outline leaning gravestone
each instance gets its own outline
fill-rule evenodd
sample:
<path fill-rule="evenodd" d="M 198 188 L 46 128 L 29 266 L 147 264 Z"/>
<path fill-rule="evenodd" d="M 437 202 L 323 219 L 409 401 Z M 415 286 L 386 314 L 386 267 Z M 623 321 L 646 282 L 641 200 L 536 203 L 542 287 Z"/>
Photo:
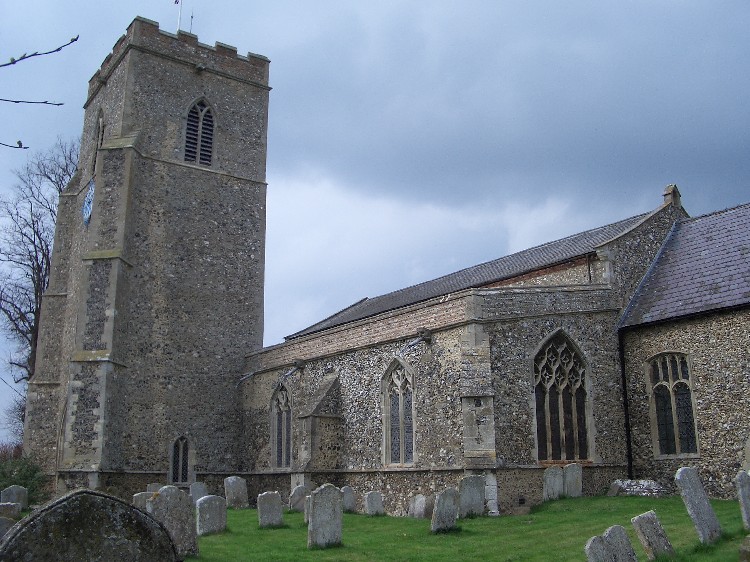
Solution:
<path fill-rule="evenodd" d="M 157 483 L 149 483 L 147 486 L 146 491 L 149 492 L 156 492 L 160 490 L 164 485 L 165 484 Z"/>
<path fill-rule="evenodd" d="M 650 511 L 633 518 L 631 521 L 637 535 L 649 560 L 653 560 L 660 556 L 671 557 L 675 556 L 674 550 L 659 520 L 654 511 Z"/>
<path fill-rule="evenodd" d="M 145 511 L 146 509 L 146 504 L 147 500 L 151 498 L 153 494 L 152 492 L 141 492 L 133 495 L 132 504 L 136 507 Z"/>
<path fill-rule="evenodd" d="M 455 527 L 459 512 L 459 492 L 454 488 L 449 487 L 442 492 L 437 494 L 431 521 L 431 532 L 435 533 L 447 531 Z"/>
<path fill-rule="evenodd" d="M 582 465 L 575 463 L 566 465 L 563 469 L 563 496 L 573 498 L 582 496 Z"/>
<path fill-rule="evenodd" d="M 325 548 L 329 546 L 342 544 L 342 524 L 343 514 L 342 495 L 339 489 L 328 482 L 327 483 L 317 489 L 309 496 L 308 522 L 308 548 L 317 547 Z"/>
<path fill-rule="evenodd" d="M 587 562 L 615 562 L 614 558 L 602 536 L 597 535 L 590 538 L 587 542 L 584 548 L 584 551 L 586 555 Z"/>
<path fill-rule="evenodd" d="M 203 536 L 209 534 L 224 532 L 226 530 L 227 510 L 227 504 L 225 498 L 215 495 L 207 495 L 199 499 L 196 503 L 196 530 L 198 536 Z"/>
<path fill-rule="evenodd" d="M 462 518 L 479 515 L 483 515 L 485 506 L 485 477 L 477 475 L 463 477 L 459 481 L 459 517 Z"/>
<path fill-rule="evenodd" d="M 744 470 L 740 470 L 735 479 L 735 486 L 736 484 L 738 498 L 740 505 L 743 523 L 745 529 L 750 531 L 750 474 Z"/>
<path fill-rule="evenodd" d="M 343 486 L 341 489 L 343 500 L 343 509 L 345 513 L 356 513 L 356 499 L 354 491 L 351 486 Z"/>
<path fill-rule="evenodd" d="M 279 527 L 283 525 L 283 503 L 279 491 L 265 492 L 257 496 L 257 509 L 259 524 L 259 528 L 266 528 Z"/>
<path fill-rule="evenodd" d="M 613 557 L 614 562 L 637 562 L 637 558 L 635 552 L 625 529 L 619 525 L 614 525 L 606 530 L 602 537 L 609 550 Z"/>
<path fill-rule="evenodd" d="M 195 509 L 189 495 L 174 486 L 164 486 L 147 500 L 146 511 L 163 524 L 169 533 L 180 557 L 191 556 L 198 556 L 198 550 Z"/>
<path fill-rule="evenodd" d="M 294 488 L 290 494 L 289 499 L 289 509 L 295 511 L 300 512 L 304 512 L 305 498 L 309 495 L 309 491 L 307 487 L 303 485 L 299 485 Z"/>
<path fill-rule="evenodd" d="M 408 517 L 419 518 L 431 518 L 434 507 L 434 495 L 426 496 L 422 494 L 418 494 L 411 498 L 408 513 Z"/>
<path fill-rule="evenodd" d="M 118 498 L 90 490 L 79 490 L 46 504 L 15 525 L 0 542 L 0 560 L 54 560 L 58 562 L 102 561 L 135 562 L 161 562 L 181 560 L 165 527 L 154 518 Z"/>
<path fill-rule="evenodd" d="M 0 517 L 4 517 L 17 520 L 21 518 L 21 503 L 0 503 Z"/>
<path fill-rule="evenodd" d="M 227 501 L 228 508 L 238 508 L 243 509 L 249 507 L 247 484 L 243 478 L 236 476 L 231 476 L 224 479 L 225 496 Z"/>
<path fill-rule="evenodd" d="M 694 467 L 682 467 L 676 471 L 675 480 L 689 515 L 692 519 L 701 543 L 710 544 L 716 541 L 722 534 L 721 526 L 710 504 L 697 471 Z"/>
<path fill-rule="evenodd" d="M 546 468 L 543 474 L 543 501 L 558 499 L 564 493 L 564 480 L 562 467 L 554 466 Z"/>
<path fill-rule="evenodd" d="M 21 504 L 21 511 L 28 509 L 29 505 L 28 498 L 28 492 L 26 488 L 18 485 L 13 485 L 6 488 L 0 492 L 0 503 L 16 503 Z"/>
<path fill-rule="evenodd" d="M 364 513 L 367 515 L 374 516 L 383 515 L 384 513 L 383 501 L 381 492 L 377 491 L 370 491 L 365 494 L 364 499 Z"/>
<path fill-rule="evenodd" d="M 201 498 L 209 495 L 208 489 L 205 483 L 196 481 L 191 484 L 189 489 L 190 491 L 189 493 L 192 499 L 195 504 Z"/>

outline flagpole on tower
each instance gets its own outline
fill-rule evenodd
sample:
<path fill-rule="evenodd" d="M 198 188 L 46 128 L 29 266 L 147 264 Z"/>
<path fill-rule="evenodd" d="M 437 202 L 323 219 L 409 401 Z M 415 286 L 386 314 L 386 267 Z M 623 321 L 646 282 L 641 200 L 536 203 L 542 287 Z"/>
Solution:
<path fill-rule="evenodd" d="M 181 23 L 182 5 L 182 1 L 180 0 L 175 0 L 175 4 L 179 5 L 178 19 L 177 26 L 177 31 L 179 32 L 181 27 Z"/>

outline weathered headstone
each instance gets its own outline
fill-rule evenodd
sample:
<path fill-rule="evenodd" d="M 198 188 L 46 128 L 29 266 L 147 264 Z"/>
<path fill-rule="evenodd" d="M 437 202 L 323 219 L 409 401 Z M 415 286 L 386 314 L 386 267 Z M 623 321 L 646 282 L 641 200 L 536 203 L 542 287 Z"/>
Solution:
<path fill-rule="evenodd" d="M 0 517 L 4 517 L 17 520 L 21 518 L 21 503 L 0 503 Z"/>
<path fill-rule="evenodd" d="M 740 470 L 735 478 L 735 483 L 742 516 L 743 523 L 745 530 L 750 530 L 750 474 L 744 470 Z"/>
<path fill-rule="evenodd" d="M 159 483 L 148 483 L 147 486 L 146 491 L 149 492 L 158 492 L 164 485 L 165 484 Z"/>
<path fill-rule="evenodd" d="M 652 480 L 630 480 L 618 479 L 612 483 L 606 496 L 629 496 L 652 497 L 661 497 L 669 495 L 669 491 L 658 483 Z"/>
<path fill-rule="evenodd" d="M 309 495 L 305 497 L 304 508 L 304 522 L 305 524 L 309 524 L 309 519 L 310 507 L 311 503 L 310 495 Z"/>
<path fill-rule="evenodd" d="M 257 509 L 259 524 L 259 528 L 264 528 L 279 527 L 283 525 L 283 502 L 280 494 L 277 490 L 272 492 L 268 491 L 258 495 L 257 500 Z"/>
<path fill-rule="evenodd" d="M 485 498 L 487 514 L 490 516 L 499 516 L 500 514 L 498 502 L 498 490 L 497 479 L 495 475 L 489 472 L 485 474 Z"/>
<path fill-rule="evenodd" d="M 609 550 L 613 557 L 614 562 L 637 562 L 637 558 L 635 552 L 625 529 L 619 525 L 615 525 L 610 527 L 603 533 L 602 537 Z"/>
<path fill-rule="evenodd" d="M 13 485 L 6 488 L 0 492 L 0 503 L 16 503 L 21 504 L 21 509 L 24 510 L 28 509 L 29 505 L 28 498 L 28 492 L 25 487 L 17 485 Z"/>
<path fill-rule="evenodd" d="M 163 524 L 169 533 L 180 557 L 198 554 L 198 548 L 196 526 L 196 517 L 194 505 L 187 494 L 176 487 L 167 485 L 163 487 L 148 499 L 146 505 L 146 511 Z"/>
<path fill-rule="evenodd" d="M 563 495 L 566 497 L 582 497 L 582 465 L 575 463 L 566 465 L 563 469 Z"/>
<path fill-rule="evenodd" d="M 694 467 L 682 467 L 676 471 L 675 480 L 688 513 L 692 519 L 701 543 L 710 544 L 716 541 L 722 534 L 721 526 L 710 504 L 697 471 Z"/>
<path fill-rule="evenodd" d="M 419 518 L 431 518 L 434 507 L 434 496 L 432 495 L 426 496 L 422 494 L 417 494 L 411 498 L 408 513 L 408 517 Z"/>
<path fill-rule="evenodd" d="M 195 503 L 202 498 L 209 495 L 208 489 L 205 483 L 196 481 L 190 485 L 189 492 L 193 502 Z"/>
<path fill-rule="evenodd" d="M 0 517 L 0 539 L 14 526 L 16 522 L 12 519 L 5 517 Z"/>
<path fill-rule="evenodd" d="M 659 556 L 673 557 L 675 553 L 659 520 L 654 511 L 650 511 L 630 519 L 638 537 L 649 560 L 653 560 Z"/>
<path fill-rule="evenodd" d="M 485 477 L 477 475 L 465 476 L 459 480 L 459 517 L 463 518 L 471 516 L 483 515 L 485 506 Z"/>
<path fill-rule="evenodd" d="M 442 492 L 436 495 L 434 508 L 431 523 L 431 530 L 433 533 L 447 531 L 455 527 L 459 512 L 459 492 L 454 488 L 449 487 Z"/>
<path fill-rule="evenodd" d="M 608 546 L 601 535 L 597 535 L 590 538 L 584 546 L 584 551 L 587 558 L 587 562 L 616 562 Z"/>
<path fill-rule="evenodd" d="M 209 534 L 224 532 L 226 530 L 227 512 L 227 504 L 225 498 L 215 495 L 207 495 L 200 498 L 196 503 L 196 530 L 198 536 L 203 536 Z"/>
<path fill-rule="evenodd" d="M 308 524 L 308 548 L 329 546 L 341 544 L 342 540 L 342 531 L 343 509 L 342 495 L 339 489 L 331 484 L 327 483 L 313 491 L 309 497 Z"/>
<path fill-rule="evenodd" d="M 558 499 L 563 494 L 564 488 L 563 470 L 558 466 L 553 466 L 546 468 L 543 474 L 543 501 Z"/>
<path fill-rule="evenodd" d="M 140 492 L 133 495 L 132 504 L 136 507 L 145 511 L 146 509 L 146 503 L 148 499 L 150 499 L 153 494 L 152 492 Z"/>
<path fill-rule="evenodd" d="M 228 508 L 238 508 L 243 509 L 249 507 L 247 484 L 244 478 L 236 476 L 231 476 L 224 479 L 225 496 L 227 501 Z"/>
<path fill-rule="evenodd" d="M 383 501 L 381 492 L 377 491 L 368 491 L 364 497 L 364 514 L 374 516 L 383 515 L 384 513 Z"/>
<path fill-rule="evenodd" d="M 295 511 L 300 512 L 304 512 L 305 499 L 308 494 L 309 496 L 309 491 L 307 487 L 303 485 L 299 485 L 294 488 L 290 494 L 289 499 L 289 509 Z"/>
<path fill-rule="evenodd" d="M 89 490 L 79 490 L 42 506 L 12 528 L 0 542 L 0 560 L 54 560 L 58 562 L 79 562 L 83 560 L 109 560 L 121 562 L 164 562 L 181 560 L 165 527 L 154 518 L 118 498 Z"/>
<path fill-rule="evenodd" d="M 345 513 L 356 513 L 356 499 L 354 491 L 351 486 L 344 486 L 341 488 L 343 503 L 343 509 Z"/>

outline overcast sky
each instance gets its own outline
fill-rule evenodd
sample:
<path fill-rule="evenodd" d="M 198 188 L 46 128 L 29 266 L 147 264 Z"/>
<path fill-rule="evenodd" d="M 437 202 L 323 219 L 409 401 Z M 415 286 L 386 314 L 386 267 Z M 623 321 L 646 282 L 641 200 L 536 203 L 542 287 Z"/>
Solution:
<path fill-rule="evenodd" d="M 184 0 L 181 29 L 193 31 L 203 43 L 223 42 L 271 58 L 271 92 L 268 147 L 268 214 L 266 280 L 266 344 L 272 344 L 365 296 L 376 296 L 540 243 L 656 208 L 665 184 L 677 183 L 689 214 L 698 215 L 750 201 L 750 32 L 750 4 L 745 0 L 709 1 L 547 2 L 381 0 L 377 3 L 336 0 L 255 2 L 232 0 Z M 176 32 L 179 8 L 172 0 L 130 0 L 126 2 L 28 0 L 3 11 L 0 21 L 0 60 L 58 46 L 79 33 L 80 40 L 60 53 L 0 69 L 0 98 L 63 101 L 64 107 L 0 105 L 0 142 L 22 141 L 34 149 L 47 149 L 56 139 L 80 136 L 87 82 L 135 15 L 159 21 L 163 30 Z M 22 166 L 29 151 L 0 148 L 0 188 L 14 183 L 10 170 Z"/>

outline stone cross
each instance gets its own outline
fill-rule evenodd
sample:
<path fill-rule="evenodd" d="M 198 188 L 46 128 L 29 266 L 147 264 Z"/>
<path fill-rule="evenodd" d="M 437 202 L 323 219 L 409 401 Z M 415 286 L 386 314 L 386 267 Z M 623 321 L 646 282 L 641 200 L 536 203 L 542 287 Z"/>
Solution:
<path fill-rule="evenodd" d="M 206 495 L 197 500 L 196 505 L 196 531 L 198 536 L 203 536 L 209 534 L 224 532 L 226 530 L 227 510 L 227 503 L 225 498 L 215 495 Z"/>
<path fill-rule="evenodd" d="M 341 491 L 329 482 L 316 489 L 309 497 L 308 521 L 308 548 L 317 547 L 325 547 L 342 544 L 342 537 L 343 504 Z"/>
<path fill-rule="evenodd" d="M 356 513 L 356 499 L 354 491 L 351 486 L 343 486 L 341 490 L 343 498 L 343 509 L 345 513 Z"/>
<path fill-rule="evenodd" d="M 289 509 L 293 511 L 302 512 L 304 511 L 305 497 L 309 495 L 309 491 L 307 487 L 303 485 L 299 485 L 294 488 L 290 494 L 289 499 Z"/>
<path fill-rule="evenodd" d="M 555 466 L 546 468 L 543 474 L 543 501 L 558 499 L 563 493 L 564 483 L 563 472 L 562 468 Z"/>
<path fill-rule="evenodd" d="M 659 520 L 654 511 L 650 511 L 633 518 L 631 521 L 638 537 L 649 560 L 654 560 L 659 556 L 674 557 L 674 550 Z"/>
<path fill-rule="evenodd" d="M 735 483 L 742 516 L 743 523 L 745 530 L 750 530 L 750 474 L 744 470 L 740 470 L 735 478 Z"/>
<path fill-rule="evenodd" d="M 434 508 L 431 523 L 431 531 L 434 533 L 447 531 L 454 528 L 458 519 L 460 498 L 458 491 L 454 488 L 450 487 L 441 492 L 436 495 Z"/>
<path fill-rule="evenodd" d="M 237 508 L 241 509 L 248 508 L 249 504 L 247 486 L 245 479 L 237 476 L 231 476 L 224 479 L 225 496 L 227 501 L 228 508 Z"/>
<path fill-rule="evenodd" d="M 201 498 L 209 495 L 208 489 L 205 483 L 197 481 L 191 484 L 189 489 L 193 502 L 196 503 Z"/>
<path fill-rule="evenodd" d="M 582 466 L 579 464 L 573 463 L 566 465 L 563 469 L 563 495 L 566 497 L 582 497 Z"/>
<path fill-rule="evenodd" d="M 682 467 L 676 471 L 675 480 L 689 515 L 692 519 L 701 543 L 710 544 L 716 541 L 722 534 L 721 526 L 710 504 L 697 471 L 694 467 Z"/>
<path fill-rule="evenodd" d="M 257 500 L 258 519 L 260 528 L 264 528 L 279 527 L 283 525 L 283 502 L 279 491 L 269 491 L 258 495 Z"/>
<path fill-rule="evenodd" d="M 198 550 L 195 507 L 188 495 L 175 486 L 168 485 L 163 487 L 146 501 L 146 511 L 163 524 L 169 533 L 180 557 L 191 556 L 198 556 Z"/>
<path fill-rule="evenodd" d="M 367 515 L 374 516 L 383 515 L 384 513 L 383 501 L 381 492 L 377 491 L 370 491 L 365 494 L 364 499 L 364 513 Z"/>
<path fill-rule="evenodd" d="M 6 488 L 0 492 L 0 503 L 16 503 L 21 504 L 21 511 L 28 509 L 29 505 L 28 498 L 28 492 L 26 488 L 18 485 L 13 485 Z"/>
<path fill-rule="evenodd" d="M 485 477 L 477 475 L 464 476 L 459 481 L 459 517 L 463 518 L 471 516 L 483 515 L 485 506 Z"/>

